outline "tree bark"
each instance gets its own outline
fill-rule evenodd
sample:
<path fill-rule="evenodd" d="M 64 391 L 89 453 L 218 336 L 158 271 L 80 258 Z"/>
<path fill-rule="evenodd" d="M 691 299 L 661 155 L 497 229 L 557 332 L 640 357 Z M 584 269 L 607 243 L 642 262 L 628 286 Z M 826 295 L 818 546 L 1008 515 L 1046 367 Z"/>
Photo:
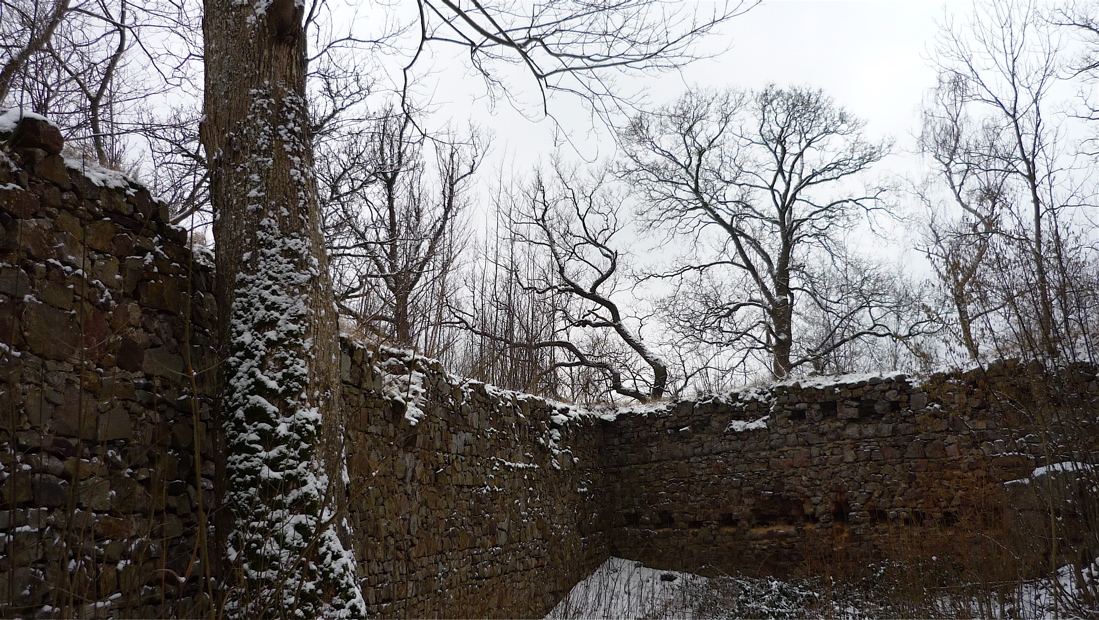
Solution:
<path fill-rule="evenodd" d="M 203 27 L 205 39 L 205 121 L 199 130 L 211 164 L 211 198 L 214 206 L 221 377 L 219 417 L 224 434 L 227 517 L 220 522 L 230 572 L 225 579 L 229 616 L 252 617 L 363 615 L 365 611 L 354 577 L 355 562 L 337 533 L 344 505 L 338 326 L 321 231 L 305 96 L 306 48 L 301 9 L 290 0 L 251 4 L 225 0 L 206 0 Z"/>

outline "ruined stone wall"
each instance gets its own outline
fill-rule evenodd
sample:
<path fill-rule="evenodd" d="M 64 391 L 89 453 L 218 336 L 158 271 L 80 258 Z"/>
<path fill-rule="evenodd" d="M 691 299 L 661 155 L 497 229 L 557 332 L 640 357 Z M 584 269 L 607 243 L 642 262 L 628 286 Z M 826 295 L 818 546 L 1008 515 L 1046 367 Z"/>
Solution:
<path fill-rule="evenodd" d="M 63 156 L 60 136 L 47 122 L 25 120 L 0 153 L 0 464 L 0 617 L 197 617 L 206 613 L 206 540 L 199 540 L 200 518 L 214 513 L 212 401 L 215 319 L 211 269 L 190 255 L 185 231 L 167 223 L 167 206 L 117 172 Z M 452 377 L 430 361 L 344 342 L 345 399 L 353 420 L 347 458 L 353 481 L 352 516 L 368 605 L 383 616 L 538 616 L 607 557 L 607 532 L 603 526 L 598 421 L 565 406 Z"/>
<path fill-rule="evenodd" d="M 60 134 L 46 122 L 29 119 L 0 139 L 0 231 L 0 565 L 0 617 L 193 617 L 206 615 L 204 547 L 199 519 L 215 513 L 212 403 L 215 321 L 212 272 L 187 249 L 186 231 L 168 224 L 167 206 L 117 172 L 63 156 Z M 372 611 L 387 616 L 539 616 L 607 557 L 598 453 L 599 422 L 566 406 L 458 379 L 426 360 L 345 342 L 345 397 L 352 419 L 348 452 L 353 491 L 351 513 L 365 594 Z"/>
<path fill-rule="evenodd" d="M 900 544 L 925 546 L 933 538 L 953 553 L 977 552 L 970 543 L 1003 526 L 1004 481 L 1027 477 L 1036 465 L 1044 465 L 1056 430 L 1046 423 L 1047 445 L 1038 432 L 1037 403 L 1017 365 L 999 365 L 986 371 L 933 377 L 924 385 L 913 384 L 906 377 L 812 380 L 624 413 L 604 431 L 606 477 L 611 487 L 612 554 L 667 568 L 709 573 L 806 574 L 847 565 L 862 565 L 887 556 Z M 1077 380 L 1071 388 L 1079 419 L 1094 420 L 1099 410 L 1094 368 L 1072 370 Z M 1090 431 L 1078 427 L 1067 432 L 1087 437 Z"/>
<path fill-rule="evenodd" d="M 347 345 L 344 360 L 345 399 L 350 415 L 349 459 L 352 483 L 353 524 L 363 562 L 360 573 L 370 611 L 386 617 L 542 617 L 578 581 L 585 577 L 608 557 L 605 480 L 601 468 L 601 420 L 564 405 L 451 376 L 436 362 L 394 351 L 374 351 Z"/>
<path fill-rule="evenodd" d="M 44 121 L 25 121 L 0 156 L 0 464 L 0 616 L 38 615 L 61 617 L 156 617 L 202 614 L 199 502 L 211 500 L 213 462 L 207 432 L 214 304 L 209 270 L 191 259 L 184 230 L 167 224 L 167 206 L 116 172 L 61 156 L 61 135 Z"/>
<path fill-rule="evenodd" d="M 788 573 L 815 570 L 823 561 L 867 562 L 906 536 L 997 527 L 1005 480 L 1021 478 L 1044 461 L 1056 423 L 1035 434 L 1035 403 L 1058 401 L 1026 391 L 1042 381 L 1014 382 L 1026 370 L 1005 365 L 981 376 L 935 377 L 921 387 L 902 377 L 792 383 L 735 394 L 619 411 L 605 417 L 449 375 L 437 363 L 400 352 L 344 342 L 344 396 L 349 415 L 350 515 L 364 593 L 371 612 L 388 617 L 511 617 L 543 615 L 570 587 L 612 554 L 667 567 L 703 572 Z M 211 271 L 186 249 L 186 232 L 167 223 L 166 206 L 117 173 L 60 156 L 61 138 L 44 123 L 31 123 L 0 139 L 0 262 L 0 616 L 191 617 L 205 614 L 208 566 L 201 519 L 215 511 L 212 405 L 215 320 Z M 1080 370 L 1065 393 L 1084 394 L 1083 417 L 1095 421 L 1096 379 L 1094 368 Z"/>

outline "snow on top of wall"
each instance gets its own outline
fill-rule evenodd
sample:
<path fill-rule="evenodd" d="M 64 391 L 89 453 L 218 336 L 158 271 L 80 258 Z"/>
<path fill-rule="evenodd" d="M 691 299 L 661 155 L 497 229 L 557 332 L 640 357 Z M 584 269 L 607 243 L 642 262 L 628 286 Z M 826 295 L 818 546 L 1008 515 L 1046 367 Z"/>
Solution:
<path fill-rule="evenodd" d="M 19 108 L 0 108 L 0 133 L 10 133 L 14 131 L 20 120 L 24 118 L 30 118 L 44 121 L 56 127 L 54 123 L 45 117 L 31 111 Z"/>
<path fill-rule="evenodd" d="M 1036 479 L 1048 475 L 1049 473 L 1066 472 L 1081 472 L 1090 471 L 1094 469 L 1093 465 L 1087 463 L 1072 461 L 1067 461 L 1035 468 L 1029 477 Z"/>
<path fill-rule="evenodd" d="M 357 346 L 378 352 L 373 366 L 382 374 L 383 392 L 387 398 L 404 403 L 406 407 L 405 417 L 413 425 L 417 424 L 426 414 L 423 408 L 426 404 L 425 371 L 434 370 L 444 376 L 447 384 L 465 389 L 475 386 L 483 386 L 485 393 L 497 401 L 514 403 L 529 402 L 546 406 L 550 412 L 549 419 L 554 425 L 563 426 L 572 421 L 583 417 L 614 418 L 613 410 L 605 408 L 591 409 L 545 397 L 507 389 L 447 372 L 442 363 L 435 359 L 421 355 L 412 350 L 375 344 L 344 334 L 352 342 Z"/>
<path fill-rule="evenodd" d="M 812 388 L 816 389 L 856 384 L 875 380 L 888 381 L 899 380 L 907 378 L 907 374 L 899 371 L 888 371 L 886 372 L 854 373 L 834 375 L 826 375 L 789 378 L 774 382 L 770 387 L 777 387 Z"/>
<path fill-rule="evenodd" d="M 79 171 L 95 185 L 110 189 L 124 189 L 129 194 L 134 194 L 137 183 L 122 172 L 105 167 L 95 162 L 85 158 L 63 155 L 64 163 L 68 169 Z"/>

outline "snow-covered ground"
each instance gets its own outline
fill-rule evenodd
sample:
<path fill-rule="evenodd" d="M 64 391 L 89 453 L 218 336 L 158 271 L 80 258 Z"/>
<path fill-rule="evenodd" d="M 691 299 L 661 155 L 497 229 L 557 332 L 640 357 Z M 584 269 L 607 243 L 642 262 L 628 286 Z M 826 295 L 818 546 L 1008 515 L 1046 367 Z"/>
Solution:
<path fill-rule="evenodd" d="M 686 587 L 690 583 L 703 583 L 706 578 L 690 574 L 658 570 L 646 567 L 639 562 L 612 557 L 597 569 L 592 575 L 578 583 L 546 618 L 551 619 L 583 618 L 600 619 L 653 618 L 666 617 L 691 618 L 671 611 L 683 609 L 692 588 Z"/>
<path fill-rule="evenodd" d="M 976 617 L 997 619 L 1018 618 L 1039 619 L 1096 618 L 1099 608 L 1088 608 L 1080 589 L 1095 593 L 1099 581 L 1099 559 L 1079 572 L 1069 567 L 1062 567 L 1053 579 L 1043 579 L 1003 586 L 994 593 L 978 593 L 980 587 L 968 588 L 962 584 L 927 591 L 924 601 L 892 601 L 882 595 L 897 584 L 889 584 L 886 567 L 877 572 L 881 583 L 849 585 L 801 580 L 785 581 L 769 578 L 707 578 L 687 573 L 659 570 L 644 566 L 639 562 L 612 557 L 587 578 L 578 583 L 545 618 L 550 619 L 655 619 L 740 618 L 797 619 L 828 618 L 858 620 L 917 617 L 940 618 Z"/>

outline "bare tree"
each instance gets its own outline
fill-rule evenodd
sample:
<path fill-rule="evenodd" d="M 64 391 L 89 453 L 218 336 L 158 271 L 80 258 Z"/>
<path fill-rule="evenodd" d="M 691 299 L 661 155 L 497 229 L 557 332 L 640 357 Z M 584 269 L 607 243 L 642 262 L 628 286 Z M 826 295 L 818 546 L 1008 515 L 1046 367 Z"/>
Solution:
<path fill-rule="evenodd" d="M 851 181 L 881 159 L 889 147 L 865 138 L 862 123 L 819 91 L 801 88 L 783 89 L 771 86 L 754 93 L 692 90 L 675 103 L 637 117 L 623 134 L 627 154 L 621 171 L 635 189 L 643 204 L 641 213 L 650 229 L 686 238 L 694 248 L 676 267 L 653 277 L 677 279 L 679 289 L 673 299 L 685 300 L 672 314 L 672 323 L 685 338 L 695 334 L 700 342 L 734 348 L 749 355 L 757 351 L 767 356 L 772 375 L 782 378 L 801 365 L 818 363 L 843 344 L 867 337 L 901 337 L 866 312 L 846 315 L 839 305 L 813 283 L 821 276 L 812 269 L 842 255 L 842 236 L 864 212 L 881 207 L 882 187 L 863 192 L 853 189 Z M 803 303 L 834 314 L 835 328 L 810 341 L 808 332 L 796 333 Z M 847 291 L 861 296 L 866 311 L 877 307 L 878 290 Z"/>
<path fill-rule="evenodd" d="M 952 95 L 976 118 L 978 138 L 964 137 L 981 150 L 964 154 L 965 163 L 982 182 L 993 203 L 1007 202 L 1002 214 L 1010 218 L 1017 242 L 1025 244 L 1036 279 L 1032 297 L 1036 316 L 1035 328 L 1049 355 L 1056 357 L 1054 303 L 1046 247 L 1057 225 L 1058 214 L 1065 207 L 1058 197 L 1062 175 L 1057 130 L 1050 117 L 1050 93 L 1058 82 L 1061 69 L 1059 36 L 1038 16 L 1037 4 L 1030 1 L 997 0 L 978 7 L 965 27 L 947 26 L 935 56 L 942 82 L 955 91 Z M 986 179 L 1001 173 L 1003 178 Z"/>
<path fill-rule="evenodd" d="M 998 309 L 984 280 L 985 271 L 991 263 L 997 234 L 1001 228 L 1008 199 L 1008 175 L 996 162 L 1000 146 L 994 136 L 975 124 L 966 112 L 967 100 L 964 83 L 950 76 L 941 80 L 923 114 L 923 128 L 920 139 L 921 148 L 934 164 L 933 179 L 917 192 L 928 215 L 923 248 L 945 293 L 956 319 L 947 323 L 958 328 L 951 331 L 962 343 L 971 361 L 981 357 L 981 339 L 978 334 L 984 318 Z M 934 186 L 946 189 L 945 202 L 932 194 Z M 959 218 L 950 211 L 961 213 Z"/>
<path fill-rule="evenodd" d="M 474 130 L 466 139 L 423 135 L 411 116 L 401 111 L 388 110 L 364 133 L 349 136 L 345 131 L 338 143 L 329 140 L 332 150 L 323 147 L 318 170 L 326 212 L 329 253 L 337 285 L 336 298 L 341 307 L 360 327 L 399 347 L 415 347 L 430 355 L 436 355 L 444 348 L 433 328 L 442 323 L 442 301 L 452 283 L 457 250 L 458 222 L 468 203 L 466 192 L 483 157 L 482 141 Z"/>
<path fill-rule="evenodd" d="M 548 95 L 555 92 L 578 94 L 598 111 L 608 111 L 621 101 L 622 92 L 610 77 L 616 73 L 639 73 L 674 69 L 698 58 L 694 45 L 698 39 L 715 31 L 718 26 L 758 5 L 760 0 L 724 0 L 707 5 L 704 13 L 695 5 L 648 0 L 601 0 L 577 5 L 559 2 L 527 3 L 502 0 L 496 2 L 475 0 L 466 6 L 455 0 L 417 0 L 419 36 L 416 52 L 405 69 L 406 85 L 418 57 L 432 44 L 456 45 L 468 49 L 473 67 L 493 93 L 509 92 L 498 76 L 501 65 L 518 65 L 541 89 L 543 110 L 548 110 Z"/>
<path fill-rule="evenodd" d="M 67 16 L 70 9 L 70 0 L 58 0 L 48 7 L 38 0 L 4 0 L 0 5 L 0 47 L 4 50 L 6 59 L 0 70 L 0 103 L 4 103 L 11 89 L 12 82 L 25 67 L 28 61 L 46 46 L 56 29 Z"/>
<path fill-rule="evenodd" d="M 936 60 L 941 82 L 926 110 L 923 149 L 935 161 L 935 183 L 946 191 L 946 203 L 925 199 L 933 216 L 928 227 L 927 251 L 954 309 L 954 319 L 971 360 L 981 360 L 984 339 L 993 355 L 1017 355 L 1022 351 L 1041 351 L 1044 358 L 1075 357 L 1082 324 L 1079 305 L 1065 300 L 1075 296 L 1081 282 L 1068 266 L 1095 253 L 1079 245 L 1075 222 L 1081 205 L 1093 203 L 1085 181 L 1075 172 L 1076 158 L 1060 127 L 1072 114 L 1055 90 L 1063 83 L 1063 52 L 1057 27 L 1040 14 L 1035 2 L 1001 0 L 977 7 L 967 23 L 945 27 Z"/>
<path fill-rule="evenodd" d="M 521 195 L 511 197 L 515 208 L 508 209 L 510 232 L 527 253 L 544 258 L 545 269 L 519 280 L 519 286 L 540 301 L 541 311 L 549 316 L 553 331 L 536 338 L 518 339 L 489 331 L 467 319 L 466 326 L 478 335 L 488 335 L 513 349 L 556 349 L 560 352 L 548 370 L 581 371 L 584 388 L 570 395 L 576 400 L 595 400 L 610 392 L 643 402 L 663 397 L 669 389 L 669 371 L 662 357 L 643 340 L 644 317 L 630 316 L 619 300 L 623 285 L 624 257 L 620 248 L 625 228 L 620 216 L 623 200 L 622 191 L 616 191 L 606 170 L 595 171 L 587 178 L 557 162 L 550 173 L 539 173 Z"/>
<path fill-rule="evenodd" d="M 542 278 L 549 268 L 545 257 L 529 253 L 510 232 L 507 223 L 511 216 L 510 210 L 516 206 L 508 197 L 502 185 L 496 193 L 496 205 L 477 259 L 466 268 L 464 282 L 459 294 L 448 300 L 448 308 L 455 326 L 463 333 L 461 354 L 453 358 L 453 368 L 464 375 L 509 389 L 556 398 L 567 398 L 572 395 L 557 369 L 558 350 L 552 347 L 509 346 L 509 343 L 529 343 L 550 340 L 556 331 L 556 313 L 549 308 L 560 300 L 539 295 L 524 284 Z"/>
<path fill-rule="evenodd" d="M 341 486 L 344 416 L 341 410 L 337 324 L 323 241 L 306 96 L 307 56 L 305 25 L 310 22 L 303 6 L 290 0 L 273 0 L 244 5 L 228 0 L 206 0 L 203 24 L 205 39 L 205 120 L 200 133 L 211 167 L 210 195 L 216 212 L 217 296 L 222 325 L 219 340 L 224 352 L 221 411 L 230 458 L 227 497 L 230 547 L 242 569 L 230 611 L 235 616 L 288 614 L 311 617 L 327 613 L 364 614 L 363 603 L 354 578 L 355 561 L 347 556 L 340 520 L 327 519 L 331 508 L 338 514 L 346 497 Z M 497 7 L 475 2 L 467 8 L 445 0 L 439 6 L 424 0 L 419 1 L 420 50 L 439 39 L 465 47 L 476 64 L 483 59 L 515 58 L 548 88 L 567 76 L 592 76 L 605 69 L 671 66 L 689 59 L 688 45 L 734 14 L 730 7 L 697 21 L 668 21 L 663 7 L 678 7 L 651 0 L 587 5 L 538 4 L 528 14 L 521 5 Z M 287 513 L 297 514 L 297 537 L 270 537 Z M 542 53 L 553 66 L 545 69 L 538 59 Z M 303 560 L 287 566 L 284 556 L 298 557 Z M 280 472 L 278 485 L 265 472 Z"/>

